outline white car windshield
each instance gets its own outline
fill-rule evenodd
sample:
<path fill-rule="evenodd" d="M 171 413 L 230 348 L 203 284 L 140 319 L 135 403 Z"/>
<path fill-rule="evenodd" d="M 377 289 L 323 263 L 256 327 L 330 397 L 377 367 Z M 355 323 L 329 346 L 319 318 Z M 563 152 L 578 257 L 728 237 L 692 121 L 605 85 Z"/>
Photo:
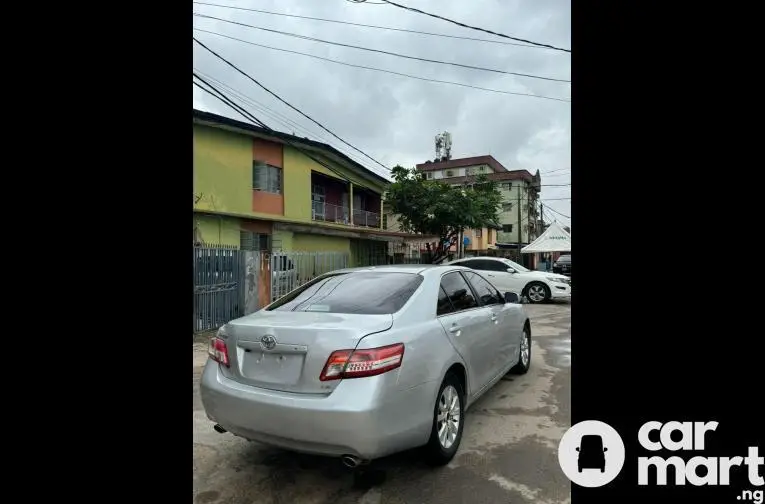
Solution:
<path fill-rule="evenodd" d="M 521 265 L 514 262 L 508 259 L 502 259 L 502 261 L 510 267 L 514 269 L 519 272 L 530 272 L 530 270 Z"/>

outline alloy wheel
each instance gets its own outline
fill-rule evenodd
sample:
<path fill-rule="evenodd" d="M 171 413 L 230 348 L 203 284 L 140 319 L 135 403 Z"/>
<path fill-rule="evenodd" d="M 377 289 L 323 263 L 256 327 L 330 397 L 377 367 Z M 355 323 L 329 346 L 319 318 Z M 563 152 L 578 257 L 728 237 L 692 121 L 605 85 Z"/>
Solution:
<path fill-rule="evenodd" d="M 448 385 L 443 390 L 439 399 L 437 418 L 437 430 L 439 442 L 443 448 L 448 450 L 454 443 L 457 439 L 461 419 L 460 414 L 460 397 L 456 390 L 452 385 Z"/>

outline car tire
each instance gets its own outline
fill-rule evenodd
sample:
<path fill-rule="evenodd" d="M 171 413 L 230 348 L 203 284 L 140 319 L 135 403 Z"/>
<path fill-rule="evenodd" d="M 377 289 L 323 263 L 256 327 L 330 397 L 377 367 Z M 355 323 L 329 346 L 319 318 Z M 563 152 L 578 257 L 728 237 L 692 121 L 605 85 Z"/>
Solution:
<path fill-rule="evenodd" d="M 521 348 L 520 348 L 518 361 L 515 366 L 511 369 L 510 373 L 522 375 L 527 373 L 530 368 L 531 360 L 531 335 L 529 327 L 525 326 L 523 330 L 523 338 L 521 342 Z"/>
<path fill-rule="evenodd" d="M 464 423 L 464 406 L 465 394 L 461 383 L 457 376 L 450 373 L 444 379 L 439 390 L 433 412 L 433 419 L 431 433 L 428 443 L 424 448 L 425 459 L 431 466 L 442 466 L 448 464 L 454 457 L 460 445 Z M 445 433 L 447 437 L 443 438 L 439 435 L 439 424 L 450 423 L 454 425 L 453 418 L 458 413 L 456 433 L 452 440 L 448 438 L 449 432 Z M 456 397 L 455 409 L 450 409 L 447 403 L 452 397 Z M 444 415 L 443 422 L 438 420 Z"/>
<path fill-rule="evenodd" d="M 544 303 L 550 300 L 551 294 L 549 287 L 541 282 L 531 282 L 523 289 L 523 295 L 533 304 Z"/>

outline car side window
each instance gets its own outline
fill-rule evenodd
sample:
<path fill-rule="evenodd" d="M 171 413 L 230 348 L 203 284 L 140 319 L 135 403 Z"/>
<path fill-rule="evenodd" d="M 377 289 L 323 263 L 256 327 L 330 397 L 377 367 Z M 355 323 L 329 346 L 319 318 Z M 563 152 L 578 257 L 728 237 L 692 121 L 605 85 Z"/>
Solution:
<path fill-rule="evenodd" d="M 439 288 L 437 307 L 437 316 L 445 315 L 454 312 L 455 310 L 444 289 L 442 285 Z"/>
<path fill-rule="evenodd" d="M 486 263 L 489 263 L 485 269 L 488 271 L 503 272 L 507 272 L 508 266 L 500 261 L 494 260 L 488 261 L 487 259 Z"/>
<path fill-rule="evenodd" d="M 480 271 L 484 271 L 491 270 L 491 265 L 492 267 L 491 261 L 484 260 L 480 259 L 472 261 L 474 265 L 471 265 L 471 269 L 479 270 Z"/>
<path fill-rule="evenodd" d="M 500 304 L 504 304 L 504 299 L 494 287 L 486 280 L 477 274 L 470 272 L 464 272 L 465 275 L 475 291 L 482 306 Z"/>
<path fill-rule="evenodd" d="M 457 272 L 445 274 L 441 281 L 441 286 L 443 290 L 452 304 L 455 311 L 465 310 L 478 307 L 479 306 L 470 287 L 461 274 Z"/>
<path fill-rule="evenodd" d="M 478 270 L 482 269 L 481 264 L 484 261 L 474 259 L 472 260 L 468 260 L 460 263 L 457 265 L 473 269 Z"/>

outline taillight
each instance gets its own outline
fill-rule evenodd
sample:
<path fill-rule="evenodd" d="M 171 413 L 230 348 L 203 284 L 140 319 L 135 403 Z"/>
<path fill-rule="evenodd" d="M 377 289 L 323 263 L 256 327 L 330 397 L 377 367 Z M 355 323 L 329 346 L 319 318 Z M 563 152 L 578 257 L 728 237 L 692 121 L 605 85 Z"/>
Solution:
<path fill-rule="evenodd" d="M 229 368 L 230 363 L 226 345 L 225 341 L 222 339 L 217 337 L 213 337 L 210 341 L 208 352 L 210 358 L 219 363 Z"/>
<path fill-rule="evenodd" d="M 404 343 L 371 349 L 343 350 L 336 351 L 331 354 L 320 376 L 321 381 L 374 376 L 393 370 L 401 366 L 404 352 Z"/>

